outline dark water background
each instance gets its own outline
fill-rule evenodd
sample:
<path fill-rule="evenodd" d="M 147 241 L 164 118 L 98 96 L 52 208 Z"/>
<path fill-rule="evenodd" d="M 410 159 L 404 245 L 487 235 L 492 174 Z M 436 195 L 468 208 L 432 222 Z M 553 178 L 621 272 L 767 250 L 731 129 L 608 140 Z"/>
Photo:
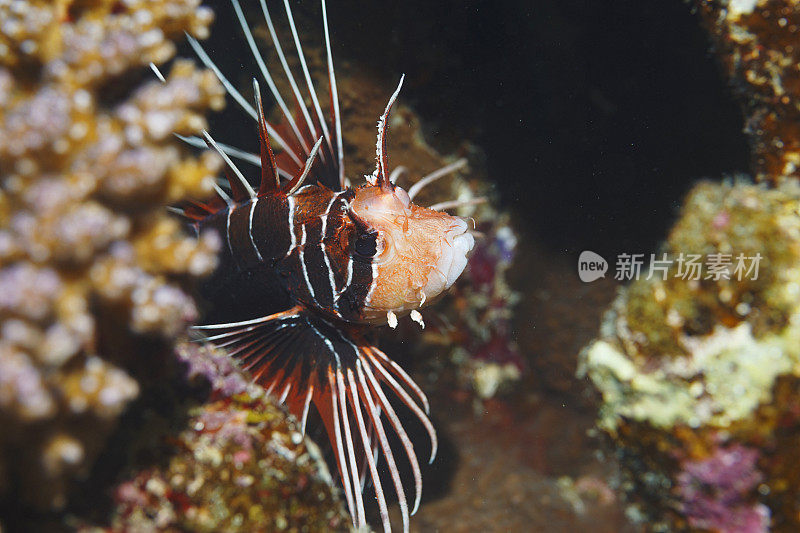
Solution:
<path fill-rule="evenodd" d="M 426 119 L 428 142 L 445 151 L 466 137 L 485 150 L 490 178 L 496 182 L 503 201 L 517 213 L 526 233 L 542 242 L 548 251 L 571 258 L 585 248 L 608 254 L 651 251 L 662 240 L 689 185 L 699 178 L 717 178 L 748 169 L 747 148 L 742 129 L 742 117 L 712 55 L 709 42 L 689 4 L 677 0 L 644 2 L 637 0 L 606 2 L 570 0 L 502 1 L 491 0 L 374 2 L 331 0 L 329 11 L 335 58 L 349 58 L 393 80 L 406 73 L 402 98 Z M 227 0 L 208 2 L 219 15 L 210 45 L 243 47 L 243 40 Z M 274 7 L 276 23 L 284 23 L 279 1 Z M 300 11 L 317 2 L 292 3 Z M 226 138 L 224 124 L 212 124 Z"/>

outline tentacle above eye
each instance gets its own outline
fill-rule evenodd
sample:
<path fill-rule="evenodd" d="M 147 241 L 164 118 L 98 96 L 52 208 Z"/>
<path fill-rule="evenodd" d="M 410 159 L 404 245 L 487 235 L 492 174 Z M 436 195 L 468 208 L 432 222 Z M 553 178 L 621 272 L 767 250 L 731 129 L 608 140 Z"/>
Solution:
<path fill-rule="evenodd" d="M 463 168 L 467 165 L 467 161 L 464 157 L 452 163 L 445 166 L 421 178 L 408 189 L 408 196 L 412 201 L 422 189 L 428 185 L 441 178 L 451 174 Z"/>

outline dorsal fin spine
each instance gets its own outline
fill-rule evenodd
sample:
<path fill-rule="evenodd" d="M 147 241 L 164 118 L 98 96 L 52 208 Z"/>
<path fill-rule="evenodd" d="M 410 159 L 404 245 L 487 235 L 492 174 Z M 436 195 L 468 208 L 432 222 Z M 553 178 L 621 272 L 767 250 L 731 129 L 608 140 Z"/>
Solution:
<path fill-rule="evenodd" d="M 240 170 L 238 169 L 230 158 L 214 140 L 206 130 L 203 130 L 203 135 L 209 147 L 215 149 L 227 164 L 228 168 L 225 172 L 236 202 L 240 202 L 249 199 L 255 198 L 256 194 L 252 187 L 244 177 Z M 228 169 L 232 170 L 236 179 L 233 178 L 228 171 Z"/>
<path fill-rule="evenodd" d="M 309 173 L 324 137 L 320 137 L 312 148 L 309 156 L 303 168 L 288 184 L 283 187 L 282 192 L 288 196 L 293 195 L 302 185 Z"/>
<path fill-rule="evenodd" d="M 388 128 L 388 120 L 393 105 L 401 89 L 405 75 L 403 74 L 400 79 L 399 84 L 390 98 L 384 112 L 381 116 L 378 123 L 378 133 L 376 147 L 376 168 L 374 174 L 377 184 L 386 192 L 394 192 L 394 185 L 390 182 L 387 169 L 388 161 L 386 146 L 386 132 Z"/>
<path fill-rule="evenodd" d="M 271 146 L 267 129 L 267 122 L 265 118 L 259 85 L 257 80 L 254 77 L 253 82 L 258 114 L 258 129 L 260 145 L 260 153 L 262 173 L 260 186 L 258 192 L 259 196 L 272 192 L 280 188 L 280 180 L 278 175 L 276 161 Z"/>

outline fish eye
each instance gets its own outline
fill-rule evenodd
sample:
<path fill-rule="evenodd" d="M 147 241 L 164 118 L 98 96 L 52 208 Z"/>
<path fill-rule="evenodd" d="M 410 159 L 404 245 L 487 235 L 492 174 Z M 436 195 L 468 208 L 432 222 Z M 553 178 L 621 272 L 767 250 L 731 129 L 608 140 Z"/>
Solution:
<path fill-rule="evenodd" d="M 365 258 L 371 258 L 375 256 L 377 252 L 377 235 L 376 231 L 371 233 L 365 233 L 358 236 L 354 245 L 356 254 Z"/>

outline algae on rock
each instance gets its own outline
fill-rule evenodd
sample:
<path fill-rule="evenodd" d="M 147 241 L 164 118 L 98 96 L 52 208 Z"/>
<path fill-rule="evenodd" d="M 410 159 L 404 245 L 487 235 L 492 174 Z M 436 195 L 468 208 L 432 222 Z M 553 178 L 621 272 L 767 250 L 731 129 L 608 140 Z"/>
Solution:
<path fill-rule="evenodd" d="M 649 511 L 656 517 L 679 510 L 670 523 L 697 526 L 692 514 L 709 511 L 684 499 L 687 490 L 674 492 L 694 464 L 722 454 L 731 446 L 746 446 L 754 456 L 752 471 L 763 478 L 764 492 L 790 474 L 780 466 L 795 452 L 775 447 L 782 431 L 800 431 L 800 419 L 791 408 L 791 399 L 775 393 L 784 380 L 800 380 L 800 217 L 800 187 L 789 182 L 774 189 L 743 183 L 700 183 L 689 193 L 682 211 L 665 244 L 664 253 L 673 263 L 665 275 L 639 279 L 621 290 L 616 302 L 606 314 L 600 338 L 583 349 L 580 372 L 590 378 L 602 398 L 598 424 L 615 442 L 633 502 L 658 501 Z M 735 259 L 722 275 L 702 273 L 697 279 L 680 275 L 678 257 L 682 254 L 698 254 L 704 257 L 718 253 L 760 258 L 758 271 L 735 273 Z M 769 524 L 769 508 L 751 483 L 737 495 L 737 505 L 750 501 Z M 647 485 L 635 480 L 651 475 L 664 483 Z M 783 414 L 778 418 L 765 422 L 764 410 Z M 757 516 L 748 511 L 743 516 Z"/>

